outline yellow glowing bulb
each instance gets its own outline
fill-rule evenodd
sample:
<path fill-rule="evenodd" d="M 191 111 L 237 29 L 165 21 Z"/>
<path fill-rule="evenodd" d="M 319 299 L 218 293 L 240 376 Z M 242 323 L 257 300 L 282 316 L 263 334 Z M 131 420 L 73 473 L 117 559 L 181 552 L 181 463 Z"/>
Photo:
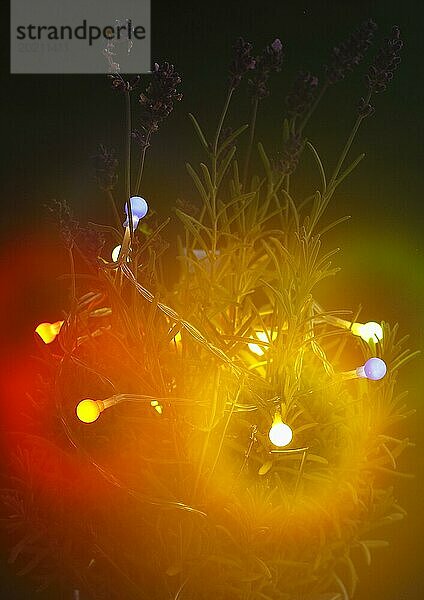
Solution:
<path fill-rule="evenodd" d="M 158 414 L 162 414 L 163 410 L 162 407 L 157 400 L 152 400 L 150 404 L 155 409 Z"/>
<path fill-rule="evenodd" d="M 182 340 L 182 338 L 181 331 L 178 331 L 174 337 L 173 340 L 175 340 L 176 345 L 177 344 L 181 344 Z"/>
<path fill-rule="evenodd" d="M 94 401 L 90 399 L 86 399 L 79 402 L 76 409 L 76 413 L 78 417 L 82 422 L 87 423 L 91 423 L 97 420 L 100 414 L 104 409 L 104 403 L 101 401 Z"/>
<path fill-rule="evenodd" d="M 366 324 L 356 323 L 352 323 L 351 329 L 352 333 L 362 338 L 365 342 L 369 342 L 371 339 L 375 342 L 382 340 L 383 336 L 383 330 L 380 324 L 373 322 L 367 322 Z"/>
<path fill-rule="evenodd" d="M 283 447 L 287 445 L 291 442 L 293 435 L 291 428 L 286 424 L 281 421 L 281 417 L 277 414 L 274 419 L 273 424 L 269 432 L 269 439 L 274 445 L 279 447 Z"/>
<path fill-rule="evenodd" d="M 277 334 L 276 330 L 271 333 L 268 329 L 268 332 L 262 331 L 256 331 L 255 334 L 258 340 L 262 342 L 269 343 L 270 340 L 275 341 Z M 264 347 L 254 343 L 248 343 L 248 347 L 251 351 L 259 356 L 263 356 L 265 352 L 264 351 Z"/>
<path fill-rule="evenodd" d="M 38 325 L 35 331 L 41 338 L 46 344 L 52 343 L 60 331 L 64 321 L 58 321 L 54 323 L 42 323 Z"/>

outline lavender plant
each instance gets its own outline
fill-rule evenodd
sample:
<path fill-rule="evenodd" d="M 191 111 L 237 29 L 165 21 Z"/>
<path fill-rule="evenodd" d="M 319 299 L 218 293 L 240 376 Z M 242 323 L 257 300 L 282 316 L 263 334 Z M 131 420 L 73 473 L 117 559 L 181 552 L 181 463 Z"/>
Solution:
<path fill-rule="evenodd" d="M 342 79 L 363 60 L 376 28 L 370 20 L 332 52 L 320 91 L 317 77 L 302 72 L 287 95 L 283 141 L 277 159 L 272 159 L 262 143 L 255 144 L 255 128 L 259 106 L 269 93 L 270 74 L 281 70 L 284 45 L 277 38 L 257 57 L 251 44 L 240 38 L 235 45 L 227 93 L 214 135 L 209 140 L 196 117 L 189 115 L 206 157 L 198 167 L 186 164 L 199 199 L 199 208 L 182 199 L 176 203 L 175 213 L 182 225 L 178 255 L 180 276 L 170 289 L 162 262 L 164 224 L 138 216 L 135 224 L 130 197 L 141 192 L 146 154 L 154 135 L 180 99 L 180 77 L 171 64 L 154 65 L 151 82 L 140 95 L 137 129 L 133 129 L 132 97 L 143 81 L 128 82 L 119 72 L 112 75 L 112 86 L 124 96 L 127 118 L 124 198 L 115 202 L 118 161 L 114 153 L 102 148 L 96 160 L 98 182 L 114 206 L 116 226 L 95 226 L 110 243 L 123 242 L 118 259 L 111 261 L 97 246 L 97 263 L 85 277 L 72 274 L 71 308 L 51 352 L 47 352 L 44 376 L 34 400 L 38 419 L 46 423 L 46 405 L 55 400 L 54 441 L 40 448 L 54 448 L 62 466 L 53 476 L 52 487 L 63 491 L 60 503 L 46 488 L 37 488 L 31 475 L 35 464 L 47 464 L 47 457 L 34 442 L 18 453 L 20 478 L 4 495 L 9 531 L 16 541 L 10 559 L 24 562 L 22 573 L 37 572 L 45 584 L 60 575 L 86 599 L 135 599 L 346 600 L 354 597 L 360 560 L 370 564 L 374 548 L 386 545 L 377 529 L 404 517 L 405 511 L 397 504 L 392 479 L 399 476 L 398 457 L 411 443 L 393 428 L 411 413 L 395 385 L 398 371 L 413 355 L 398 336 L 398 326 L 382 323 L 382 335 L 357 338 L 359 315 L 320 306 L 318 284 L 338 271 L 331 263 L 337 251 L 324 249 L 325 233 L 345 219 L 324 223 L 325 207 L 364 155 L 346 165 L 353 140 L 369 110 L 371 95 L 384 90 L 399 61 L 401 41 L 396 27 L 368 69 L 366 93 L 353 128 L 331 173 L 304 131 L 325 90 Z M 322 185 L 306 199 L 295 199 L 289 180 L 300 166 L 306 149 L 313 154 Z M 247 147 L 239 143 L 249 126 L 242 124 L 228 130 L 228 110 L 245 81 L 253 101 Z M 371 381 L 345 369 L 348 347 L 361 362 L 375 356 L 387 362 L 388 374 L 380 381 Z M 84 254 L 82 230 L 65 206 L 55 206 L 72 262 L 75 248 Z M 74 406 L 87 397 L 104 413 L 90 426 L 78 422 Z M 274 422 L 288 426 L 293 436 L 286 444 L 274 444 L 268 434 Z M 259 175 L 250 173 L 250 155 L 256 147 L 263 166 Z M 138 147 L 138 173 L 133 177 L 132 142 Z M 126 206 L 128 226 L 121 226 Z"/>

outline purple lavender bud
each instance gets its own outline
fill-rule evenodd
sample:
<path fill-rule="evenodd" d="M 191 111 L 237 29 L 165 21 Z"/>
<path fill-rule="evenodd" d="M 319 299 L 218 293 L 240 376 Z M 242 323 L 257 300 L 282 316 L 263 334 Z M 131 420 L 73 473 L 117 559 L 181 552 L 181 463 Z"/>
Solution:
<path fill-rule="evenodd" d="M 96 172 L 96 177 L 99 188 L 105 191 L 110 191 L 114 189 L 118 178 L 117 171 L 119 163 L 116 157 L 114 149 L 109 149 L 100 144 L 98 152 L 93 158 Z"/>
<path fill-rule="evenodd" d="M 282 51 L 282 47 L 283 47 L 280 39 L 276 38 L 272 44 L 271 43 L 271 47 L 275 53 L 278 53 Z"/>
<path fill-rule="evenodd" d="M 251 56 L 252 44 L 246 41 L 241 37 L 236 40 L 236 42 L 233 47 L 234 51 L 234 55 L 229 70 L 229 82 L 230 88 L 237 88 L 243 77 L 247 72 L 247 71 L 255 69 L 256 63 L 255 59 Z"/>
<path fill-rule="evenodd" d="M 290 175 L 296 170 L 303 147 L 303 140 L 301 134 L 297 132 L 292 132 L 288 138 L 284 143 L 281 151 L 277 158 L 273 162 L 274 169 L 284 175 Z"/>
<path fill-rule="evenodd" d="M 283 46 L 280 39 L 277 38 L 263 50 L 262 55 L 256 58 L 256 67 L 254 75 L 249 80 L 249 87 L 252 98 L 260 100 L 269 95 L 268 80 L 272 72 L 278 72 L 281 70 L 284 56 L 283 53 Z"/>
<path fill-rule="evenodd" d="M 141 129 L 149 133 L 157 131 L 160 123 L 168 117 L 174 108 L 174 102 L 181 101 L 183 95 L 177 90 L 177 86 L 181 83 L 181 78 L 175 70 L 174 66 L 165 61 L 163 64 L 154 63 L 151 80 L 144 93 L 140 93 L 139 100 L 141 107 Z"/>
<path fill-rule="evenodd" d="M 369 19 L 362 24 L 359 28 L 350 35 L 348 39 L 337 46 L 333 48 L 329 64 L 325 65 L 325 71 L 328 84 L 333 84 L 341 80 L 360 63 L 371 44 L 377 27 L 373 20 Z"/>
<path fill-rule="evenodd" d="M 375 110 L 374 106 L 369 103 L 366 102 L 365 98 L 361 97 L 360 102 L 358 103 L 357 112 L 358 116 L 365 118 L 372 115 L 375 111 Z"/>
<path fill-rule="evenodd" d="M 369 91 L 373 93 L 379 93 L 385 91 L 389 82 L 393 79 L 394 72 L 401 61 L 400 52 L 403 46 L 403 43 L 400 37 L 400 29 L 396 26 L 392 28 L 391 36 L 385 40 L 382 46 L 379 50 L 370 66 L 366 77 L 366 81 Z"/>
<path fill-rule="evenodd" d="M 288 117 L 302 117 L 309 109 L 316 98 L 318 86 L 318 78 L 308 72 L 300 72 L 286 98 L 287 111 Z"/>

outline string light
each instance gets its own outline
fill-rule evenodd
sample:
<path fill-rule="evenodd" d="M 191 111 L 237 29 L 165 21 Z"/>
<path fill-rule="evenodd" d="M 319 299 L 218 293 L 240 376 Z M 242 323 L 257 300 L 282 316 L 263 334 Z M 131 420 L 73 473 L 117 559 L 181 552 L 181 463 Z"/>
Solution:
<path fill-rule="evenodd" d="M 363 366 L 356 369 L 359 378 L 366 378 L 372 380 L 380 380 L 385 376 L 387 371 L 387 367 L 385 363 L 382 359 L 374 357 L 367 360 Z"/>
<path fill-rule="evenodd" d="M 54 323 L 42 323 L 38 325 L 35 331 L 41 338 L 46 344 L 53 342 L 59 333 L 64 321 L 58 321 Z"/>
<path fill-rule="evenodd" d="M 95 401 L 91 399 L 85 399 L 79 402 L 76 408 L 77 417 L 84 423 L 91 423 L 97 420 L 101 413 L 108 408 L 121 402 L 132 398 L 132 395 L 121 394 L 112 396 L 104 400 L 99 400 Z"/>
<path fill-rule="evenodd" d="M 150 404 L 155 409 L 158 414 L 162 414 L 163 413 L 163 409 L 162 407 L 157 400 L 152 400 Z"/>
<path fill-rule="evenodd" d="M 324 315 L 324 319 L 328 322 L 345 329 L 351 331 L 353 335 L 360 337 L 368 344 L 371 340 L 376 343 L 382 340 L 384 335 L 382 326 L 378 322 L 371 321 L 364 324 L 357 322 L 351 322 L 332 315 Z"/>
<path fill-rule="evenodd" d="M 273 341 L 277 338 L 277 332 L 273 330 L 272 335 L 270 330 L 267 330 L 267 332 L 263 331 L 256 331 L 255 334 L 258 340 L 265 343 L 269 344 L 270 340 Z M 252 342 L 253 343 L 248 343 L 248 347 L 251 351 L 259 356 L 264 356 L 265 352 L 264 348 L 257 344 Z"/>
<path fill-rule="evenodd" d="M 182 336 L 181 331 L 178 331 L 172 339 L 172 341 L 173 343 L 174 341 L 177 346 L 181 345 L 182 341 Z"/>
<path fill-rule="evenodd" d="M 367 343 L 371 340 L 376 343 L 382 340 L 383 336 L 383 330 L 380 324 L 371 321 L 364 324 L 359 323 L 355 322 L 351 324 L 350 328 L 353 334 L 362 338 Z"/>
<path fill-rule="evenodd" d="M 274 417 L 273 423 L 270 429 L 269 434 L 269 439 L 275 446 L 282 447 L 286 446 L 292 441 L 293 435 L 292 429 L 288 425 L 282 421 L 281 416 L 279 412 L 277 412 Z"/>
<path fill-rule="evenodd" d="M 121 245 L 117 245 L 113 250 L 111 256 L 113 262 L 117 262 L 118 260 L 121 249 Z"/>
<path fill-rule="evenodd" d="M 85 399 L 80 401 L 76 408 L 76 413 L 80 421 L 87 423 L 91 423 L 97 420 L 101 413 L 105 409 L 104 402 L 100 400 L 96 401 L 89 399 Z"/>
<path fill-rule="evenodd" d="M 118 394 L 102 400 L 83 399 L 79 402 L 76 408 L 76 414 L 79 420 L 85 423 L 91 423 L 95 422 L 103 411 L 121 402 L 128 401 L 139 401 L 146 402 L 146 400 L 150 401 L 150 405 L 155 409 L 158 414 L 163 414 L 163 408 L 159 401 L 151 397 L 137 394 Z"/>
<path fill-rule="evenodd" d="M 119 258 L 121 251 L 121 245 L 117 245 L 113 250 L 111 254 L 111 259 L 112 257 L 113 262 L 117 262 Z M 128 256 L 126 259 L 126 262 L 130 262 L 130 260 Z"/>
<path fill-rule="evenodd" d="M 386 363 L 382 359 L 375 357 L 371 357 L 373 358 L 368 359 L 365 364 L 351 371 L 345 372 L 341 374 L 343 379 L 365 378 L 376 381 L 382 379 L 386 375 L 387 369 Z"/>
<path fill-rule="evenodd" d="M 145 217 L 148 211 L 148 205 L 145 199 L 138 196 L 134 196 L 130 198 L 131 213 L 132 217 L 133 229 L 136 229 L 140 220 Z M 129 226 L 129 222 L 128 207 L 126 202 L 125 207 L 125 213 L 127 218 L 123 224 L 124 228 Z"/>

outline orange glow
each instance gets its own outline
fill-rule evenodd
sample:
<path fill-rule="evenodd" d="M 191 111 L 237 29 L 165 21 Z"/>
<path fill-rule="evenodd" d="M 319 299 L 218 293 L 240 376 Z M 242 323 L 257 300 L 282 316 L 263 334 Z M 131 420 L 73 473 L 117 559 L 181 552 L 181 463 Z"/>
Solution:
<path fill-rule="evenodd" d="M 46 344 L 53 342 L 59 333 L 64 321 L 58 321 L 54 323 L 47 323 L 49 322 L 39 324 L 35 330 L 35 331 L 41 338 Z"/>

